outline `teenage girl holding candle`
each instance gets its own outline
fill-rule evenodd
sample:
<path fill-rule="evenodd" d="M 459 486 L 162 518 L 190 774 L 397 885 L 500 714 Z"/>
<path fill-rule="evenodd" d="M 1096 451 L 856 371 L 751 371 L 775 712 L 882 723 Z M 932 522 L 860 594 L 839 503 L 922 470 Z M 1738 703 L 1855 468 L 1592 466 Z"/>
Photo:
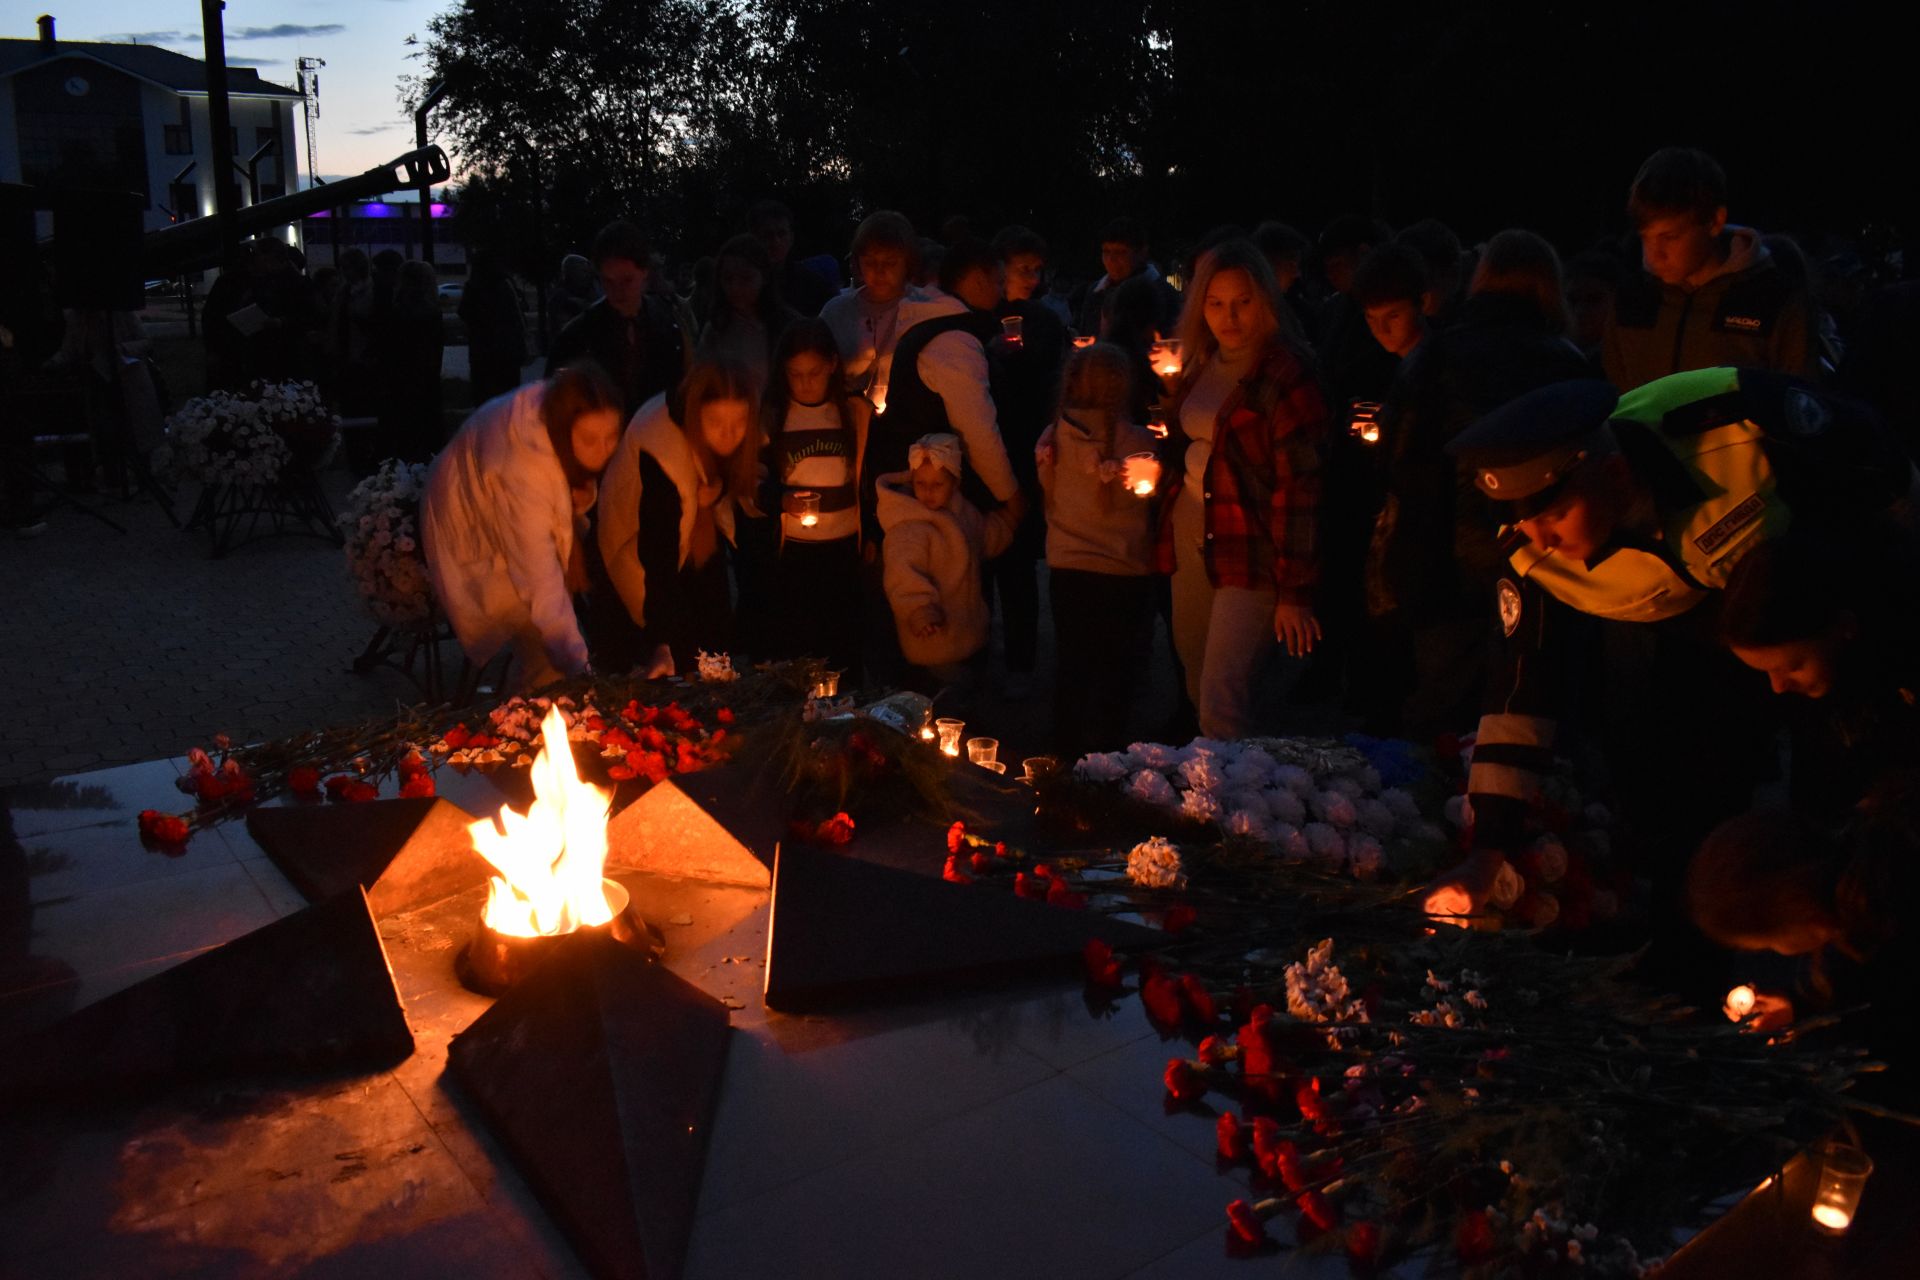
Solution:
<path fill-rule="evenodd" d="M 1072 351 L 1065 365 L 1057 419 L 1041 436 L 1035 455 L 1044 502 L 1049 589 L 1056 639 L 1054 745 L 1064 760 L 1098 750 L 1112 750 L 1127 742 L 1128 717 L 1141 689 L 1141 667 L 1154 617 L 1153 496 L 1161 473 L 1152 451 L 1158 442 L 1128 411 L 1133 398 L 1133 356 L 1114 344 L 1104 343 Z"/>
<path fill-rule="evenodd" d="M 776 346 L 761 415 L 767 444 L 762 509 L 780 512 L 780 544 L 772 586 L 774 609 L 768 640 L 774 655 L 822 657 L 835 669 L 850 671 L 858 666 L 862 623 L 858 472 L 872 410 L 864 399 L 847 394 L 842 359 L 831 328 L 823 319 L 794 321 Z"/>
<path fill-rule="evenodd" d="M 1201 254 L 1177 331 L 1181 364 L 1165 453 L 1169 473 L 1160 518 L 1157 566 L 1172 577 L 1174 640 L 1204 736 L 1235 739 L 1254 731 L 1252 707 L 1255 679 L 1278 643 L 1293 657 L 1310 653 L 1321 632 L 1312 604 L 1320 570 L 1318 507 L 1329 434 L 1328 410 L 1306 349 L 1283 331 L 1278 290 L 1269 263 L 1250 241 L 1232 238 Z"/>

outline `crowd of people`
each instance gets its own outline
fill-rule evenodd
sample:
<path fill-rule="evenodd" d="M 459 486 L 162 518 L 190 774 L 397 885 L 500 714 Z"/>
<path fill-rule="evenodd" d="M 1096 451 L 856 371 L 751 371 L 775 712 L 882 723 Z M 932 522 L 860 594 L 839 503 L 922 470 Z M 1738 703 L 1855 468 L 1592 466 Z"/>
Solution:
<path fill-rule="evenodd" d="M 1158 624 L 1179 670 L 1181 733 L 1224 739 L 1288 729 L 1267 693 L 1280 668 L 1296 702 L 1336 698 L 1368 733 L 1426 739 L 1473 728 L 1471 854 L 1426 890 L 1429 912 L 1463 918 L 1483 907 L 1557 758 L 1571 756 L 1616 800 L 1622 830 L 1652 888 L 1658 956 L 1692 974 L 1707 943 L 1884 961 L 1899 923 L 1871 889 L 1902 878 L 1914 831 L 1915 659 L 1912 561 L 1915 427 L 1886 359 L 1911 329 L 1912 298 L 1899 288 L 1843 325 L 1819 305 L 1794 242 L 1729 223 L 1725 174 L 1701 152 L 1669 148 L 1651 156 L 1627 188 L 1638 257 L 1589 248 L 1567 261 L 1540 235 L 1509 228 L 1468 249 L 1437 220 L 1394 231 L 1369 218 L 1338 218 L 1313 241 L 1281 223 L 1214 229 L 1163 273 L 1138 222 L 1117 218 L 1100 233 L 1101 275 L 1063 296 L 1050 288 L 1050 246 L 1023 226 L 980 240 L 956 218 L 931 240 L 891 210 L 862 219 L 850 243 L 851 288 L 794 259 L 791 216 L 769 203 L 721 247 L 689 300 L 662 282 L 644 233 L 626 221 L 605 227 L 584 258 L 600 289 L 551 339 L 547 376 L 482 404 L 433 466 L 424 540 L 440 600 L 475 663 L 511 645 L 525 686 L 587 670 L 688 671 L 698 650 L 823 658 L 858 681 L 914 685 L 962 704 L 991 677 L 1013 698 L 1033 691 L 1043 561 L 1055 641 L 1051 746 L 1065 757 L 1124 745 Z M 1777 777 L 1781 729 L 1789 732 L 1794 823 L 1750 816 L 1757 789 Z M 988 676 L 989 633 L 999 612 L 1004 667 Z M 570 258 L 561 281 L 577 294 L 584 267 Z"/>

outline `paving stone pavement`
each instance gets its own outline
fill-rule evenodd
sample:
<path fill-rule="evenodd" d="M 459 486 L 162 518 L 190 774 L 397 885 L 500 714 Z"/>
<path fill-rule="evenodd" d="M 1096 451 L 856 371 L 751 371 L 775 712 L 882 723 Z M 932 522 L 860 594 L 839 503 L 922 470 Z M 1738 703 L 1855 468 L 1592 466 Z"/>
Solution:
<path fill-rule="evenodd" d="M 6 602 L 0 614 L 0 786 L 175 754 L 225 731 L 237 741 L 257 741 L 391 711 L 418 696 L 407 678 L 386 668 L 360 676 L 349 671 L 375 627 L 360 611 L 339 548 L 317 539 L 284 537 L 256 542 L 211 561 L 204 535 L 175 530 L 151 500 L 123 502 L 95 496 L 88 500 L 129 529 L 125 536 L 69 507 L 48 514 L 46 533 L 32 540 L 0 539 L 0 575 Z M 327 471 L 323 486 L 338 507 L 353 483 L 344 469 Z"/>

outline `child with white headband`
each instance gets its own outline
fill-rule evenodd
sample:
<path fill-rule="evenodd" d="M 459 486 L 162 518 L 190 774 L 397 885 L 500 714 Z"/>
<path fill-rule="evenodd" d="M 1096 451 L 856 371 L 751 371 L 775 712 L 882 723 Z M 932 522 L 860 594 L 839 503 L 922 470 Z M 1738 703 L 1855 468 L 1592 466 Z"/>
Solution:
<path fill-rule="evenodd" d="M 964 463 L 961 442 L 955 434 L 939 433 L 922 437 L 908 449 L 909 470 L 880 477 L 877 482 L 877 515 L 883 531 L 884 586 L 905 658 L 928 673 L 934 686 L 971 683 L 971 663 L 986 649 L 990 617 L 981 585 L 981 563 L 1004 550 L 1012 539 L 1018 513 L 1006 506 L 986 516 L 958 492 Z"/>

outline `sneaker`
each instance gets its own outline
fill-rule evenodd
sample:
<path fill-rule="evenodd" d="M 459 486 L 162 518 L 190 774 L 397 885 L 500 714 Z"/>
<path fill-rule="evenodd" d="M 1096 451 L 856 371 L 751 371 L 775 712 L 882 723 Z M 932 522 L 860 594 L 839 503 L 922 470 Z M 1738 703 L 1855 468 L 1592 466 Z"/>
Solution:
<path fill-rule="evenodd" d="M 1024 702 L 1033 695 L 1033 678 L 1031 673 L 1019 672 L 1009 672 L 1004 683 L 1003 694 L 1006 700 L 1014 702 Z"/>

